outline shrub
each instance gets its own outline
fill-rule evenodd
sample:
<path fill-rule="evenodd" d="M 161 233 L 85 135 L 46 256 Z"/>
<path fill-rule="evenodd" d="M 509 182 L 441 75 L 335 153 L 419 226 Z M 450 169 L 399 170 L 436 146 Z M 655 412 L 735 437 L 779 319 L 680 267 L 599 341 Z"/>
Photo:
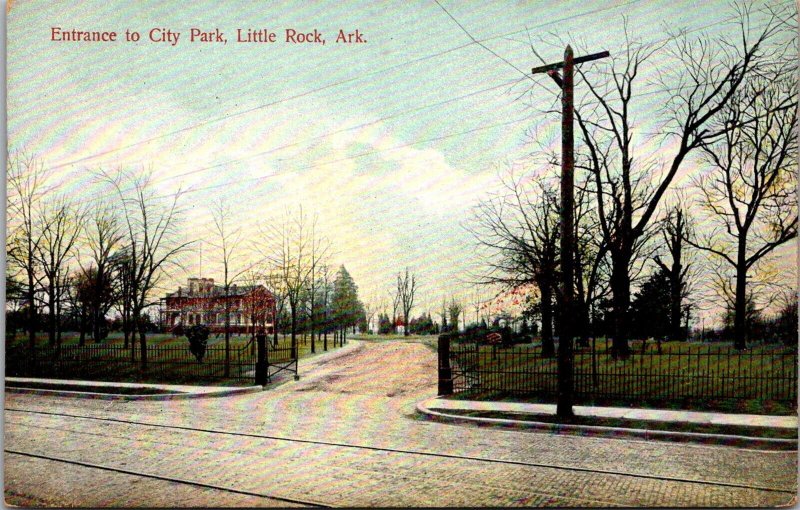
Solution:
<path fill-rule="evenodd" d="M 209 338 L 210 331 L 208 327 L 201 324 L 187 327 L 185 333 L 189 341 L 189 348 L 191 353 L 196 357 L 199 362 L 202 362 L 204 356 L 206 351 L 208 336 Z"/>

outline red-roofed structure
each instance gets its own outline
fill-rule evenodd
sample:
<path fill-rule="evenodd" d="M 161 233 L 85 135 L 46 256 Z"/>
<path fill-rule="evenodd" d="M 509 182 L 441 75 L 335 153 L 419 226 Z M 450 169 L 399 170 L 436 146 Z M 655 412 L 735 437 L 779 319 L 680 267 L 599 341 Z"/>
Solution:
<path fill-rule="evenodd" d="M 225 324 L 226 300 L 229 304 L 230 316 L 230 331 L 234 334 L 252 333 L 263 327 L 267 333 L 272 333 L 275 321 L 276 307 L 274 296 L 262 285 L 245 286 L 231 285 L 226 296 L 223 286 L 215 285 L 212 278 L 189 278 L 187 288 L 180 287 L 176 292 L 165 295 L 161 321 L 162 327 L 168 331 L 179 325 L 186 327 L 198 324 L 204 324 L 214 333 L 224 332 Z"/>

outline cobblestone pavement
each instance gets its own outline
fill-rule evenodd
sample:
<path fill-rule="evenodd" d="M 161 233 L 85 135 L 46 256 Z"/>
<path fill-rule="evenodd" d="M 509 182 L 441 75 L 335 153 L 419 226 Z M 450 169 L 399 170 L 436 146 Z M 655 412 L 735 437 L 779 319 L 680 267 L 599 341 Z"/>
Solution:
<path fill-rule="evenodd" d="M 288 506 L 287 500 L 336 506 L 783 506 L 796 500 L 797 452 L 768 452 L 728 447 L 545 434 L 518 430 L 428 422 L 415 416 L 415 402 L 435 395 L 436 353 L 420 343 L 351 343 L 342 350 L 323 355 L 301 364 L 301 378 L 264 392 L 222 398 L 166 401 L 103 401 L 6 393 L 5 398 L 5 487 L 7 503 L 65 506 Z M 9 450 L 84 463 L 79 465 L 15 454 Z M 159 480 L 142 474 L 178 479 L 182 482 Z M 212 486 L 198 487 L 183 482 L 198 482 Z M 98 470 L 97 464 L 119 471 Z"/>

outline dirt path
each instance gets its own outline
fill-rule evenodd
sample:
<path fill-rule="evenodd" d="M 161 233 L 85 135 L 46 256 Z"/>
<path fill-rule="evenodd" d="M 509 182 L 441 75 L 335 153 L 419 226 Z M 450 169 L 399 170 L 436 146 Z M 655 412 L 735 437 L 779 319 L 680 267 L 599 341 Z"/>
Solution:
<path fill-rule="evenodd" d="M 392 397 L 418 394 L 435 388 L 437 381 L 437 355 L 431 348 L 419 343 L 389 342 L 359 342 L 350 349 L 337 356 L 309 362 L 305 368 L 301 367 L 301 381 L 280 387 L 284 391 L 318 391 Z"/>

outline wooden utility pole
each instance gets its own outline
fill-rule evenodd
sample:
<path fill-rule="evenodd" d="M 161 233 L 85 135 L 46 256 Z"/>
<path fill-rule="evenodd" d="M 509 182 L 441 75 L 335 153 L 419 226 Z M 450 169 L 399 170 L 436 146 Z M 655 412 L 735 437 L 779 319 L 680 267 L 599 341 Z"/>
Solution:
<path fill-rule="evenodd" d="M 574 147 L 573 124 L 574 111 L 573 88 L 574 65 L 580 63 L 608 57 L 610 52 L 605 52 L 574 58 L 572 48 L 567 44 L 562 62 L 532 68 L 532 74 L 547 73 L 562 90 L 562 160 L 561 183 L 561 255 L 562 291 L 560 297 L 559 345 L 558 350 L 558 385 L 557 416 L 564 418 L 573 417 L 573 326 L 573 312 L 574 276 L 573 261 L 575 248 L 574 233 Z M 563 69 L 563 80 L 558 73 L 558 69 Z"/>

